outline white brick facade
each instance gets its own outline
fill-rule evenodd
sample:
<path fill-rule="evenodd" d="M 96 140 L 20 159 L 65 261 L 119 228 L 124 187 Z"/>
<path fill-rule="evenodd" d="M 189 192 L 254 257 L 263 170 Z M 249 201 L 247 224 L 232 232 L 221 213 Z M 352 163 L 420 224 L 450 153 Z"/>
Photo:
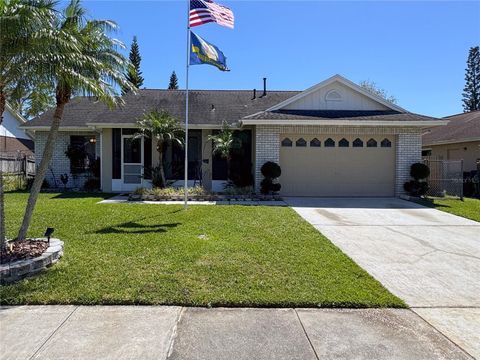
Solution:
<path fill-rule="evenodd" d="M 65 154 L 70 143 L 70 136 L 75 135 L 91 137 L 96 137 L 96 156 L 100 157 L 100 135 L 93 132 L 59 132 L 56 140 L 55 147 L 50 164 L 49 169 L 46 174 L 46 179 L 51 187 L 62 187 L 64 186 L 60 179 L 61 175 L 66 173 L 69 177 L 67 185 L 68 188 L 81 188 L 83 185 L 87 177 L 84 175 L 72 176 L 70 169 L 70 160 Z M 48 132 L 40 131 L 35 132 L 35 156 L 36 166 L 38 167 L 41 161 L 48 135 Z"/>
<path fill-rule="evenodd" d="M 280 134 L 311 134 L 338 135 L 342 134 L 355 135 L 396 135 L 396 155 L 395 194 L 398 196 L 404 192 L 403 188 L 403 184 L 410 179 L 410 165 L 421 160 L 421 129 L 413 128 L 372 127 L 320 126 L 277 126 L 257 125 L 255 133 L 256 154 L 255 175 L 255 187 L 258 192 L 260 183 L 263 178 L 260 170 L 262 165 L 267 161 L 280 162 Z"/>
<path fill-rule="evenodd" d="M 401 133 L 397 135 L 396 148 L 396 187 L 395 191 L 397 196 L 405 193 L 403 186 L 405 182 L 410 181 L 410 166 L 414 163 L 421 161 L 422 141 L 421 131 L 409 134 Z"/>

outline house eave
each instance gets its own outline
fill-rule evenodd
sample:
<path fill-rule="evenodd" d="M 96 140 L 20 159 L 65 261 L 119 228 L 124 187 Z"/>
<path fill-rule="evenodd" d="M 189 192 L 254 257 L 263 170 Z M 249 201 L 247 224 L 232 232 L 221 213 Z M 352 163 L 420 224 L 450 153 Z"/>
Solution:
<path fill-rule="evenodd" d="M 375 127 L 379 126 L 390 127 L 414 127 L 427 128 L 446 125 L 448 121 L 441 120 L 407 121 L 393 121 L 371 120 L 284 120 L 264 119 L 260 120 L 248 119 L 241 120 L 242 125 L 281 125 L 285 126 L 292 125 L 328 126 L 354 126 Z"/>
<path fill-rule="evenodd" d="M 474 137 L 472 138 L 456 139 L 452 140 L 448 140 L 436 141 L 430 142 L 423 144 L 424 148 L 426 146 L 436 146 L 443 145 L 454 144 L 470 142 L 480 141 L 480 137 Z"/>
<path fill-rule="evenodd" d="M 115 123 L 87 123 L 86 125 L 90 127 L 93 127 L 97 129 L 112 128 L 133 128 L 137 127 L 137 123 L 121 123 L 123 124 Z M 222 128 L 222 124 L 189 124 L 189 129 L 220 129 Z M 233 129 L 237 129 L 241 127 L 238 125 L 231 125 L 230 127 Z M 184 127 L 184 124 L 179 124 L 183 127 Z"/>
<path fill-rule="evenodd" d="M 79 131 L 88 132 L 92 131 L 92 129 L 88 127 L 72 127 L 64 126 L 59 128 L 59 131 L 63 132 L 68 131 Z M 32 131 L 50 131 L 51 127 L 49 126 L 21 126 L 20 129 L 22 129 Z"/>

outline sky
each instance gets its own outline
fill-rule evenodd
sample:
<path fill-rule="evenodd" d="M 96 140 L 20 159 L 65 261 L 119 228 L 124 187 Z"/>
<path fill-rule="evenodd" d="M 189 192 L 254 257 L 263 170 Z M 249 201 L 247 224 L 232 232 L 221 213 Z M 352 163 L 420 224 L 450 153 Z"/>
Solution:
<path fill-rule="evenodd" d="M 335 74 L 340 74 L 356 83 L 369 79 L 398 99 L 398 104 L 409 111 L 426 115 L 441 117 L 462 112 L 461 94 L 465 83 L 464 76 L 469 47 L 480 45 L 480 1 L 240 1 L 217 1 L 233 9 L 235 17 L 235 30 L 212 23 L 193 28 L 194 32 L 220 48 L 226 56 L 230 72 L 222 72 L 208 65 L 190 67 L 190 89 L 262 89 L 262 78 L 267 77 L 269 90 L 304 90 Z M 129 47 L 133 36 L 137 36 L 142 58 L 141 69 L 145 79 L 144 88 L 167 88 L 171 71 L 176 70 L 180 88 L 185 88 L 187 2 L 183 0 L 171 1 L 147 1 L 117 0 L 113 1 L 83 0 L 91 18 L 115 20 L 121 28 L 115 36 Z"/>

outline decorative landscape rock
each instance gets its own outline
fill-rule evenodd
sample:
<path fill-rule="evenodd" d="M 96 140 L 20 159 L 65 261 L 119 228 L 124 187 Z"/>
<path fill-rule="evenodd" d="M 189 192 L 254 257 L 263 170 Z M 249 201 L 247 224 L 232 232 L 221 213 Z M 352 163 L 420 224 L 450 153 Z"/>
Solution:
<path fill-rule="evenodd" d="M 34 275 L 44 270 L 58 261 L 59 257 L 63 256 L 64 243 L 58 239 L 51 239 L 50 244 L 46 251 L 41 255 L 37 257 L 22 260 L 12 261 L 12 262 L 0 265 L 0 283 L 3 285 L 18 281 L 28 276 Z M 37 239 L 41 241 L 45 239 Z"/>

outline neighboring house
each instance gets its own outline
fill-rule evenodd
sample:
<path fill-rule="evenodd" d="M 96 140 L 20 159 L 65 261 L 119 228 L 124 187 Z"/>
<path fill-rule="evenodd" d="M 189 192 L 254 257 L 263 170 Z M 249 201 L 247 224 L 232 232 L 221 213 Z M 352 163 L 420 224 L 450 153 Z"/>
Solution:
<path fill-rule="evenodd" d="M 33 139 L 25 129 L 19 127 L 27 122 L 23 117 L 16 112 L 7 104 L 3 116 L 3 121 L 0 127 L 0 153 L 18 154 L 19 153 L 29 155 L 33 154 L 34 147 L 34 143 Z"/>
<path fill-rule="evenodd" d="M 223 188 L 226 178 L 225 160 L 212 155 L 212 148 L 207 136 L 220 129 L 224 120 L 239 130 L 235 134 L 242 144 L 232 156 L 232 169 L 242 169 L 243 175 L 251 177 L 258 191 L 262 177 L 260 168 L 267 160 L 279 163 L 283 171 L 279 181 L 282 185 L 281 195 L 314 196 L 394 196 L 403 193 L 403 185 L 409 178 L 410 165 L 421 160 L 421 135 L 430 127 L 444 125 L 446 121 L 411 113 L 402 108 L 372 94 L 341 76 L 336 75 L 302 92 L 284 91 L 267 91 L 259 92 L 222 90 L 218 91 L 194 90 L 190 92 L 189 173 L 190 185 L 201 182 L 205 187 L 217 191 Z M 70 144 L 96 144 L 89 147 L 90 157 L 101 157 L 101 186 L 103 191 L 131 191 L 138 187 L 151 185 L 147 170 L 159 162 L 155 144 L 149 139 L 131 139 L 136 131 L 135 122 L 143 113 L 154 109 L 167 111 L 184 122 L 185 91 L 165 90 L 141 90 L 135 95 L 124 96 L 125 106 L 110 111 L 102 104 L 86 98 L 77 98 L 65 107 L 64 117 L 51 166 L 50 177 L 70 172 L 70 162 L 64 153 Z M 54 110 L 50 110 L 22 127 L 35 131 L 37 161 L 40 161 Z M 166 151 L 167 178 L 173 181 L 183 179 L 183 149 L 171 145 Z"/>
<path fill-rule="evenodd" d="M 477 165 L 480 160 L 480 110 L 445 117 L 444 119 L 449 121 L 446 126 L 430 129 L 423 135 L 423 155 L 442 160 L 463 160 L 464 171 L 472 171 L 477 170 Z"/>

